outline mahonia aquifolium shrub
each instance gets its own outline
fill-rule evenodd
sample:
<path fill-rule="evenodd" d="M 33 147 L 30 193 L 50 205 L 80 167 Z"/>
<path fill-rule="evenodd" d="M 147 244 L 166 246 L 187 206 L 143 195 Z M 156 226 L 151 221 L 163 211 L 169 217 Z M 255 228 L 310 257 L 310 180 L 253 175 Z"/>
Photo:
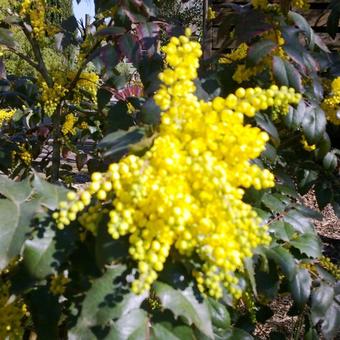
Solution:
<path fill-rule="evenodd" d="M 236 299 L 241 296 L 235 271 L 243 272 L 243 260 L 251 255 L 255 246 L 269 244 L 270 240 L 267 230 L 251 206 L 243 202 L 244 189 L 252 186 L 257 190 L 274 186 L 274 175 L 250 162 L 264 150 L 269 135 L 257 128 L 244 123 L 244 116 L 253 117 L 257 110 L 267 110 L 279 97 L 281 103 L 297 103 L 301 98 L 292 88 L 272 86 L 268 91 L 260 88 L 239 89 L 225 98 L 217 97 L 210 103 L 196 98 L 194 82 L 199 64 L 199 58 L 202 53 L 200 43 L 190 40 L 190 33 L 188 29 L 185 36 L 173 37 L 163 49 L 166 55 L 167 68 L 160 74 L 161 86 L 153 98 L 162 111 L 162 116 L 159 133 L 150 150 L 141 157 L 130 155 L 111 165 L 106 173 L 94 173 L 88 189 L 79 193 L 69 192 L 68 202 L 61 202 L 60 211 L 53 214 L 60 229 L 77 218 L 77 213 L 84 212 L 79 219 L 83 226 L 96 234 L 97 221 L 104 212 L 109 214 L 108 231 L 114 239 L 129 234 L 129 254 L 138 264 L 139 277 L 132 284 L 132 292 L 139 293 L 148 290 L 157 277 L 172 249 L 176 249 L 181 255 L 189 257 L 196 255 L 201 261 L 193 273 L 200 291 L 217 298 L 221 297 L 223 285 Z M 112 210 L 102 208 L 101 202 L 112 203 Z M 89 210 L 82 212 L 91 203 Z"/>

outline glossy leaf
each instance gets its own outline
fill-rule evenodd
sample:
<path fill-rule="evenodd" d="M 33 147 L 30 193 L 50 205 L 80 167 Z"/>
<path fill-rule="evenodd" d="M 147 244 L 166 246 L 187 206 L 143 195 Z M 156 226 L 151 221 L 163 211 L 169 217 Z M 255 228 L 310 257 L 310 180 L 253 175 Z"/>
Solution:
<path fill-rule="evenodd" d="M 199 301 L 192 288 L 188 286 L 185 290 L 176 289 L 162 282 L 155 282 L 154 287 L 155 293 L 160 300 L 163 308 L 171 310 L 176 318 L 180 316 L 184 318 L 186 322 L 190 325 L 194 324 L 198 329 L 211 338 L 213 337 L 212 324 L 208 307 L 206 302 L 202 299 Z"/>
<path fill-rule="evenodd" d="M 333 300 L 334 294 L 334 289 L 329 285 L 327 283 L 321 282 L 319 287 L 315 288 L 313 292 L 312 291 L 311 308 L 311 317 L 314 325 L 316 325 L 319 321 L 325 317 L 326 312 L 330 306 Z"/>
<path fill-rule="evenodd" d="M 300 252 L 305 254 L 309 257 L 316 258 L 320 257 L 322 254 L 321 249 L 321 245 L 320 241 L 318 237 L 315 233 L 305 233 L 303 234 L 302 234 L 290 241 L 290 244 L 296 248 L 300 250 Z"/>
<path fill-rule="evenodd" d="M 311 292 L 311 288 L 312 280 L 309 271 L 306 269 L 299 268 L 291 279 L 290 282 L 291 291 L 293 298 L 297 305 L 301 308 L 304 306 L 307 301 L 309 297 Z"/>

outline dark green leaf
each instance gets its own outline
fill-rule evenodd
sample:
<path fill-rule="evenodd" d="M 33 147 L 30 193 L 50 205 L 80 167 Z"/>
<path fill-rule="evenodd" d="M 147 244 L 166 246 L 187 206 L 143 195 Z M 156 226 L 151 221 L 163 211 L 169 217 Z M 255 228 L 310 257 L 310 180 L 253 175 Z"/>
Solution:
<path fill-rule="evenodd" d="M 128 131 L 119 130 L 115 132 L 108 134 L 98 145 L 99 148 L 105 151 L 104 156 L 112 159 L 119 158 L 123 155 L 129 151 L 132 145 L 138 143 L 145 135 L 145 131 L 140 128 L 133 128 Z"/>
<path fill-rule="evenodd" d="M 310 219 L 305 217 L 302 213 L 294 209 L 291 209 L 286 215 L 283 220 L 291 225 L 292 225 L 295 230 L 301 233 L 309 233 L 307 232 L 313 233 L 314 231 L 313 225 L 310 220 Z"/>
<path fill-rule="evenodd" d="M 302 234 L 290 241 L 290 244 L 296 248 L 300 250 L 300 252 L 305 254 L 309 257 L 316 258 L 320 257 L 322 255 L 321 250 L 321 243 L 318 237 L 315 233 L 306 233 Z"/>
<path fill-rule="evenodd" d="M 315 288 L 313 292 L 312 292 L 311 315 L 314 326 L 315 325 L 322 319 L 325 317 L 326 312 L 330 306 L 333 300 L 334 294 L 334 289 L 329 285 L 327 283 L 321 282 L 319 287 Z"/>
<path fill-rule="evenodd" d="M 156 282 L 154 285 L 154 289 L 156 294 L 160 300 L 163 307 L 170 310 L 176 318 L 179 316 L 183 317 L 189 325 L 194 324 L 198 329 L 211 338 L 213 337 L 212 324 L 207 303 L 203 299 L 195 295 L 192 287 L 188 287 L 184 290 L 176 289 L 162 282 Z M 200 298 L 201 301 L 197 300 Z"/>
<path fill-rule="evenodd" d="M 273 212 L 282 212 L 286 207 L 286 205 L 280 200 L 273 195 L 268 193 L 265 193 L 262 198 L 262 203 Z"/>
<path fill-rule="evenodd" d="M 224 329 L 228 329 L 230 326 L 231 322 L 229 313 L 226 307 L 217 301 L 209 297 L 208 301 L 208 305 L 210 313 L 213 326 L 219 328 Z"/>
<path fill-rule="evenodd" d="M 256 267 L 256 273 L 255 275 L 257 291 L 260 296 L 263 295 L 269 300 L 271 300 L 275 298 L 278 292 L 280 283 L 276 266 L 273 261 L 269 261 L 268 264 L 268 269 L 267 271 L 263 271 L 258 264 Z"/>
<path fill-rule="evenodd" d="M 153 98 L 149 98 L 144 104 L 141 109 L 140 116 L 141 119 L 143 123 L 153 125 L 158 125 L 160 122 L 160 117 L 161 111 L 157 105 L 156 104 Z"/>
<path fill-rule="evenodd" d="M 317 143 L 323 136 L 325 132 L 326 124 L 326 120 L 324 111 L 317 107 L 310 107 L 305 110 L 305 114 L 302 123 L 302 128 L 307 141 L 311 145 Z"/>
<path fill-rule="evenodd" d="M 263 40 L 253 44 L 249 49 L 247 57 L 247 61 L 249 64 L 251 66 L 255 65 L 262 61 L 264 57 L 265 57 L 271 53 L 277 46 L 272 40 L 267 40 L 263 39 Z"/>
<path fill-rule="evenodd" d="M 30 292 L 27 296 L 27 300 L 29 309 L 31 313 L 34 326 L 34 329 L 38 336 L 38 339 L 45 339 L 58 340 L 58 322 L 61 314 L 60 307 L 58 300 L 58 297 L 51 294 L 47 286 L 42 286 L 44 287 L 39 287 Z"/>
<path fill-rule="evenodd" d="M 134 123 L 133 118 L 129 113 L 128 110 L 127 103 L 120 101 L 118 103 L 111 107 L 108 113 L 107 122 L 107 132 L 114 132 L 120 129 L 124 130 L 128 130 Z"/>
<path fill-rule="evenodd" d="M 296 273 L 296 266 L 294 257 L 289 253 L 289 251 L 284 248 L 280 246 L 277 246 L 266 250 L 266 255 L 267 253 L 268 258 L 272 259 L 277 265 L 279 265 L 282 271 L 290 281 L 293 278 Z"/>
<path fill-rule="evenodd" d="M 325 169 L 330 171 L 334 171 L 336 167 L 338 162 L 337 157 L 333 152 L 328 152 L 323 159 L 323 165 Z"/>
<path fill-rule="evenodd" d="M 327 340 L 331 340 L 335 338 L 336 335 L 340 329 L 340 309 L 339 302 L 335 301 L 334 300 L 328 309 L 324 317 L 324 320 L 321 326 L 321 329 L 322 333 Z"/>
<path fill-rule="evenodd" d="M 267 115 L 262 113 L 257 113 L 255 117 L 256 123 L 271 136 L 273 142 L 276 147 L 280 144 L 280 138 L 277 130 L 275 126 Z"/>
<path fill-rule="evenodd" d="M 303 269 L 299 268 L 291 279 L 290 282 L 291 292 L 295 302 L 301 308 L 304 306 L 307 301 L 309 297 L 311 292 L 311 288 L 312 280 L 309 272 L 307 269 Z"/>
<path fill-rule="evenodd" d="M 90 333 L 90 328 L 97 326 L 104 326 L 112 319 L 118 319 L 127 314 L 131 311 L 139 307 L 146 297 L 146 293 L 138 296 L 131 293 L 129 288 L 124 286 L 120 278 L 123 273 L 127 268 L 121 264 L 109 267 L 103 276 L 95 280 L 86 295 L 82 305 L 81 311 L 76 324 L 69 332 L 69 336 L 75 338 L 88 332 Z"/>
<path fill-rule="evenodd" d="M 107 105 L 112 97 L 112 93 L 104 88 L 100 88 L 97 92 L 97 94 L 98 110 L 100 111 Z"/>
<path fill-rule="evenodd" d="M 315 186 L 315 194 L 318 205 L 321 211 L 322 210 L 323 210 L 327 204 L 331 202 L 333 198 L 332 190 L 329 186 L 327 182 L 323 181 L 319 181 L 321 182 L 317 182 Z"/>
<path fill-rule="evenodd" d="M 273 73 L 275 78 L 280 85 L 285 85 L 291 87 L 292 87 L 298 91 L 301 92 L 303 91 L 302 82 L 300 73 L 298 72 L 292 64 L 285 60 L 284 60 L 277 56 L 273 56 Z"/>
<path fill-rule="evenodd" d="M 295 231 L 293 227 L 290 224 L 283 221 L 276 221 L 270 224 L 270 230 L 272 230 L 277 238 L 284 241 L 288 242 L 292 237 L 295 233 Z"/>
<path fill-rule="evenodd" d="M 334 40 L 338 31 L 340 15 L 340 10 L 339 6 L 334 8 L 333 8 L 327 20 L 327 31 Z"/>

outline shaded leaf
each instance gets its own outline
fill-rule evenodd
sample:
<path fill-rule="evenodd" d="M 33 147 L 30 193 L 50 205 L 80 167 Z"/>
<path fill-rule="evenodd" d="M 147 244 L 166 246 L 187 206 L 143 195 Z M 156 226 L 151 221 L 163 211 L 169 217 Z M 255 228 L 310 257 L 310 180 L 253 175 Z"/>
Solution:
<path fill-rule="evenodd" d="M 198 297 L 196 297 L 192 288 L 188 287 L 184 290 L 176 289 L 162 282 L 155 282 L 154 287 L 155 293 L 161 301 L 163 308 L 170 309 L 177 319 L 178 316 L 182 316 L 189 325 L 193 324 L 201 331 L 209 337 L 213 338 L 212 324 L 207 304 L 204 300 L 198 301 Z"/>
<path fill-rule="evenodd" d="M 308 299 L 310 295 L 311 289 L 312 280 L 309 271 L 306 269 L 298 268 L 294 276 L 291 278 L 290 282 L 291 292 L 295 302 L 301 308 L 304 306 Z"/>
<path fill-rule="evenodd" d="M 321 248 L 321 243 L 318 237 L 315 233 L 306 233 L 302 234 L 290 241 L 290 244 L 296 248 L 300 250 L 300 252 L 305 254 L 310 257 L 315 258 L 319 257 L 322 255 Z"/>

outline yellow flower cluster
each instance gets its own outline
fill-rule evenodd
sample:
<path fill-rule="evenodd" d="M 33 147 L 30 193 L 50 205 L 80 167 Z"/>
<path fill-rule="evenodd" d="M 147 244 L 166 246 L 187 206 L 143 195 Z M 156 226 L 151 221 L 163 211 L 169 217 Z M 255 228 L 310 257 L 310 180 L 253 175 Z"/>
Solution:
<path fill-rule="evenodd" d="M 43 103 L 43 107 L 45 112 L 48 116 L 52 116 L 55 111 L 56 110 L 61 98 L 66 94 L 68 90 L 65 88 L 64 84 L 62 84 L 54 80 L 54 84 L 53 87 L 49 87 L 45 81 L 41 81 L 40 83 L 41 93 L 41 99 Z"/>
<path fill-rule="evenodd" d="M 45 16 L 46 8 L 45 10 L 46 3 L 45 5 L 45 0 L 23 0 L 19 13 L 20 15 L 24 17 L 28 16 L 35 36 L 38 40 L 44 37 L 46 29 L 45 20 Z"/>
<path fill-rule="evenodd" d="M 267 9 L 268 5 L 268 0 L 252 0 L 251 2 L 254 7 L 254 8 L 259 9 Z"/>
<path fill-rule="evenodd" d="M 7 122 L 12 119 L 13 116 L 15 112 L 15 110 L 9 109 L 0 109 L 0 129 L 3 124 L 3 123 Z"/>
<path fill-rule="evenodd" d="M 66 78 L 64 72 L 59 70 L 53 72 L 53 87 L 49 87 L 45 81 L 40 79 L 41 97 L 43 104 L 44 109 L 46 114 L 50 116 L 54 113 L 62 97 L 63 97 L 70 91 L 67 87 L 74 78 L 76 76 L 76 72 L 72 70 L 67 72 Z M 73 91 L 72 101 L 77 104 L 81 102 L 84 97 L 84 93 L 87 93 L 92 101 L 96 103 L 97 90 L 99 86 L 99 77 L 96 73 L 92 72 L 82 72 L 78 81 Z"/>
<path fill-rule="evenodd" d="M 84 92 L 89 94 L 90 99 L 94 102 L 96 102 L 97 90 L 99 86 L 99 75 L 94 72 L 82 72 L 80 77 L 77 83 L 76 87 L 74 91 L 74 96 L 73 101 L 76 103 L 80 103 L 81 101 L 84 97 Z M 76 74 L 76 73 L 72 71 L 68 75 L 68 79 L 73 80 Z"/>
<path fill-rule="evenodd" d="M 75 117 L 72 113 L 68 114 L 67 114 L 65 118 L 65 121 L 62 126 L 61 130 L 63 134 L 63 135 L 72 134 L 70 135 L 75 135 L 75 128 L 74 126 L 78 119 L 79 118 Z"/>
<path fill-rule="evenodd" d="M 291 4 L 293 8 L 298 9 L 305 10 L 309 9 L 309 5 L 308 0 L 292 0 Z"/>
<path fill-rule="evenodd" d="M 208 20 L 212 20 L 216 18 L 217 17 L 216 12 L 212 9 L 213 8 L 209 6 L 208 8 L 207 17 Z"/>
<path fill-rule="evenodd" d="M 244 59 L 247 55 L 249 47 L 246 43 L 241 43 L 239 46 L 230 53 L 222 55 L 223 56 L 219 59 L 219 63 L 224 64 L 229 64 L 233 62 L 234 61 L 236 61 Z"/>
<path fill-rule="evenodd" d="M 332 81 L 331 86 L 332 95 L 325 99 L 322 104 L 322 107 L 326 114 L 327 119 L 333 124 L 336 125 L 340 125 L 340 77 L 337 77 Z"/>
<path fill-rule="evenodd" d="M 340 280 L 340 268 L 335 264 L 331 262 L 331 260 L 327 257 L 326 256 L 322 256 L 319 260 L 320 265 L 330 272 L 335 278 L 337 281 Z"/>
<path fill-rule="evenodd" d="M 259 156 L 269 138 L 266 133 L 257 128 L 244 123 L 244 116 L 253 117 L 256 111 L 273 105 L 282 96 L 292 103 L 298 102 L 300 98 L 293 89 L 273 87 L 267 90 L 259 88 L 239 89 L 225 98 L 217 97 L 211 102 L 200 101 L 195 95 L 195 80 L 202 50 L 199 43 L 190 40 L 190 33 L 188 29 L 185 36 L 171 38 L 170 43 L 163 48 L 168 67 L 158 76 L 163 83 L 153 98 L 163 112 L 159 134 L 150 150 L 142 157 L 130 155 L 111 165 L 106 173 L 94 173 L 89 188 L 77 194 L 73 192 L 69 193 L 67 202 L 61 202 L 59 212 L 54 213 L 58 227 L 62 228 L 76 218 L 76 214 L 93 201 L 95 210 L 101 200 L 113 205 L 109 212 L 108 231 L 115 240 L 124 235 L 129 235 L 129 252 L 132 258 L 138 262 L 139 277 L 132 284 L 132 292 L 139 293 L 148 290 L 156 279 L 171 251 L 177 251 L 183 256 L 197 256 L 201 262 L 193 272 L 200 291 L 220 299 L 224 286 L 236 299 L 241 296 L 235 271 L 243 272 L 243 260 L 251 255 L 254 248 L 270 241 L 267 230 L 251 207 L 243 202 L 244 189 L 252 186 L 257 190 L 274 186 L 274 176 L 267 170 L 252 164 L 251 160 Z"/>
<path fill-rule="evenodd" d="M 26 315 L 27 309 L 26 305 L 18 303 L 19 300 L 11 301 L 10 296 L 10 287 L 8 283 L 0 280 L 0 333 L 0 339 L 20 339 L 23 337 L 24 329 L 21 323 L 21 319 Z"/>

